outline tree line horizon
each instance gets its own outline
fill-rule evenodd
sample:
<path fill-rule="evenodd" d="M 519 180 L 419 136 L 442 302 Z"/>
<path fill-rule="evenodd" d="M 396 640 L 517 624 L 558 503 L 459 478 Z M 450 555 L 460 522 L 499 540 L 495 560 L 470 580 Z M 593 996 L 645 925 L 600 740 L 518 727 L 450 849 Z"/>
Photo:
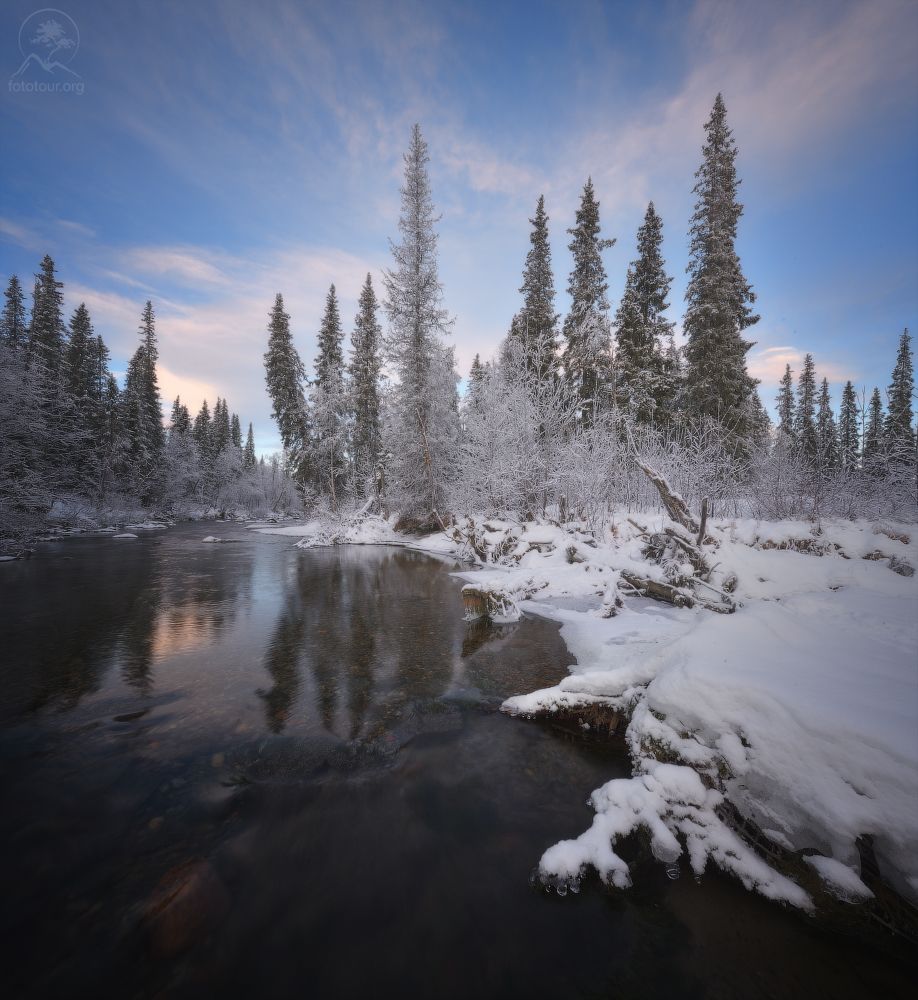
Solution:
<path fill-rule="evenodd" d="M 827 379 L 817 380 L 814 357 L 807 353 L 796 385 L 788 364 L 776 397 L 777 425 L 772 425 L 746 366 L 755 295 L 735 248 L 739 218 L 737 150 L 719 93 L 706 124 L 690 231 L 683 347 L 676 348 L 668 300 L 671 284 L 662 250 L 663 224 L 651 200 L 637 234 L 637 256 L 627 268 L 620 305 L 612 313 L 602 252 L 616 242 L 601 235 L 600 206 L 590 177 L 584 186 L 568 244 L 573 263 L 567 285 L 571 306 L 564 318 L 555 311 L 555 284 L 544 197 L 537 200 L 521 282 L 522 303 L 492 361 L 473 360 L 462 399 L 439 274 L 437 221 L 427 168 L 430 154 L 418 124 L 411 131 L 392 266 L 384 271 L 381 305 L 369 272 L 361 290 L 347 361 L 336 286 L 327 293 L 312 378 L 295 349 L 281 292 L 270 311 L 264 376 L 284 454 L 272 458 L 270 501 L 340 511 L 371 500 L 384 509 L 438 520 L 476 502 L 484 511 L 513 505 L 526 515 L 583 509 L 582 465 L 589 462 L 622 481 L 601 491 L 609 503 L 635 493 L 627 458 L 641 449 L 659 452 L 684 479 L 691 464 L 732 481 L 727 493 L 699 479 L 690 490 L 754 499 L 776 475 L 792 483 L 793 505 L 802 512 L 878 512 L 879 480 L 895 481 L 896 509 L 915 501 L 914 379 L 910 332 L 903 330 L 884 409 L 879 387 L 860 399 L 848 379 L 836 417 Z M 64 495 L 100 506 L 115 497 L 161 508 L 187 500 L 267 503 L 264 459 L 256 458 L 252 424 L 243 445 L 240 420 L 219 396 L 212 414 L 206 399 L 194 419 L 179 397 L 165 421 L 156 372 L 158 353 L 153 305 L 148 300 L 141 315 L 140 340 L 120 388 L 109 368 L 109 352 L 82 302 L 65 324 L 62 285 L 47 254 L 35 279 L 29 320 L 19 277 L 10 276 L 0 323 L 0 367 L 4 380 L 1 532 L 50 509 Z M 508 482 L 498 488 L 487 464 L 499 466 Z"/>

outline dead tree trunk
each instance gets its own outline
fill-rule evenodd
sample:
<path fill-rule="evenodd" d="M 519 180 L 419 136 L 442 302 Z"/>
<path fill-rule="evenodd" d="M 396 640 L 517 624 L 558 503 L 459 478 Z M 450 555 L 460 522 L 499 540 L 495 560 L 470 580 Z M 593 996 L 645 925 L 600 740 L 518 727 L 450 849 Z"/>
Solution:
<path fill-rule="evenodd" d="M 697 604 L 708 609 L 722 613 L 732 613 L 736 607 L 734 600 L 710 582 L 715 567 L 710 565 L 702 548 L 706 541 L 715 546 L 715 540 L 706 536 L 708 509 L 708 498 L 702 501 L 700 522 L 695 519 L 682 497 L 672 489 L 665 477 L 637 458 L 638 465 L 656 487 L 667 513 L 675 523 L 651 534 L 632 521 L 647 540 L 643 555 L 662 566 L 667 582 L 645 579 L 623 572 L 622 579 L 634 588 L 650 597 L 681 607 L 691 607 Z M 691 566 L 692 575 L 686 575 L 686 562 Z M 705 597 L 698 593 L 697 587 L 705 587 Z"/>
<path fill-rule="evenodd" d="M 641 461 L 637 460 L 638 465 L 651 481 L 659 493 L 665 508 L 670 518 L 690 532 L 693 536 L 697 536 L 700 530 L 700 526 L 689 510 L 687 505 L 681 496 L 673 491 L 669 484 L 663 476 Z"/>

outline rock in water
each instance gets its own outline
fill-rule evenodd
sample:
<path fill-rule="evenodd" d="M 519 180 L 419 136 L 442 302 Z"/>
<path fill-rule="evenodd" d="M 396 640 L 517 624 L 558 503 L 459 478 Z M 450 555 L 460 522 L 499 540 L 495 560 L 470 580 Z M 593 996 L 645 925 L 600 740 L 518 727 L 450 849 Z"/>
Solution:
<path fill-rule="evenodd" d="M 211 864 L 204 860 L 192 860 L 173 868 L 162 877 L 153 892 L 141 919 L 151 952 L 157 957 L 170 958 L 188 949 L 204 938 L 223 919 L 230 902 L 228 892 Z"/>

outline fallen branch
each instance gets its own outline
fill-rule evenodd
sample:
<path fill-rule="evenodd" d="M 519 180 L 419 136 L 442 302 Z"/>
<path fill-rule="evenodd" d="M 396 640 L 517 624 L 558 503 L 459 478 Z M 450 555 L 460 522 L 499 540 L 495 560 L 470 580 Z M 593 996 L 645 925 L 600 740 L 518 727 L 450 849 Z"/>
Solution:
<path fill-rule="evenodd" d="M 644 537 L 649 537 L 649 533 L 647 528 L 642 526 L 632 518 L 628 517 L 627 520 L 631 525 L 637 529 L 639 534 Z"/>
<path fill-rule="evenodd" d="M 694 606 L 694 599 L 680 589 L 662 582 L 640 577 L 629 572 L 621 571 L 621 578 L 637 592 L 657 600 L 663 601 L 677 607 L 686 607 L 690 608 Z"/>
<path fill-rule="evenodd" d="M 711 569 L 708 565 L 702 552 L 693 544 L 684 538 L 673 528 L 665 527 L 664 534 L 674 542 L 677 547 L 685 553 L 697 574 L 706 580 L 710 575 Z"/>

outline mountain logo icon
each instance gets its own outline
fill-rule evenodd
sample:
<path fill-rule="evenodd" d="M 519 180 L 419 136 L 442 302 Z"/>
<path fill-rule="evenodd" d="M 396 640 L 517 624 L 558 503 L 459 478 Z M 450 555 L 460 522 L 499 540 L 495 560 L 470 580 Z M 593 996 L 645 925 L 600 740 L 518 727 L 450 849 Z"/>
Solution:
<path fill-rule="evenodd" d="M 24 60 L 13 75 L 12 80 L 22 79 L 29 70 L 31 76 L 47 76 L 76 80 L 82 79 L 69 65 L 75 57 L 80 45 L 80 37 L 77 25 L 69 15 L 57 9 L 46 8 L 34 12 L 22 22 L 19 33 L 19 47 Z"/>

